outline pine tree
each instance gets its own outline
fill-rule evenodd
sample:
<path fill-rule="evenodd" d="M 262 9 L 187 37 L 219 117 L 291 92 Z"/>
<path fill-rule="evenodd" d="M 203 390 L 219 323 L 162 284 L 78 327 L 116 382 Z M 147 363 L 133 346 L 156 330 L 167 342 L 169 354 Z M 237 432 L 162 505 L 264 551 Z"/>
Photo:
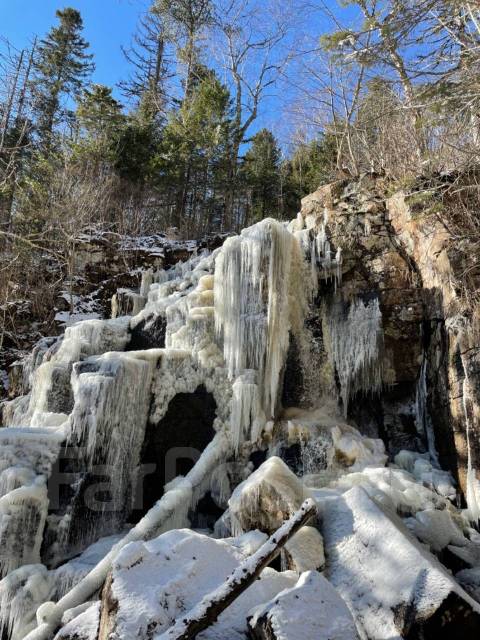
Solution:
<path fill-rule="evenodd" d="M 279 170 L 281 153 L 276 138 L 268 129 L 262 129 L 253 137 L 251 146 L 245 156 L 243 170 L 246 182 L 251 192 L 251 207 L 254 221 L 265 217 L 278 215 L 280 191 Z"/>
<path fill-rule="evenodd" d="M 213 22 L 213 8 L 210 0 L 157 0 L 154 10 L 164 21 L 169 31 L 169 38 L 177 43 L 179 57 L 186 65 L 186 75 L 184 87 L 185 95 L 189 95 L 195 71 L 195 66 L 199 59 L 198 42 L 202 30 Z"/>
<path fill-rule="evenodd" d="M 37 118 L 37 130 L 42 143 L 47 147 L 51 145 L 54 129 L 62 116 L 62 98 L 75 96 L 79 94 L 87 78 L 93 70 L 92 55 L 86 52 L 89 46 L 88 42 L 82 37 L 83 22 L 80 14 L 76 9 L 70 8 L 56 11 L 56 15 L 59 20 L 59 25 L 52 28 L 44 40 L 39 43 L 37 58 L 34 65 L 34 80 L 33 87 L 35 95 L 35 110 Z"/>
<path fill-rule="evenodd" d="M 164 131 L 163 156 L 165 160 L 163 175 L 176 184 L 176 224 L 198 228 L 200 221 L 199 206 L 213 202 L 222 186 L 222 176 L 228 144 L 230 98 L 228 90 L 219 80 L 214 71 L 197 64 L 194 70 L 189 97 L 185 97 L 178 111 L 173 114 Z M 204 212 L 208 220 L 211 211 Z M 204 226 L 208 226 L 208 221 L 203 221 Z"/>
<path fill-rule="evenodd" d="M 115 163 L 117 159 L 119 137 L 126 118 L 122 113 L 122 105 L 113 97 L 111 88 L 100 84 L 93 84 L 90 88 L 85 89 L 78 99 L 76 115 L 79 131 L 79 137 L 74 147 L 77 152 L 84 155 L 89 155 L 101 163 Z"/>

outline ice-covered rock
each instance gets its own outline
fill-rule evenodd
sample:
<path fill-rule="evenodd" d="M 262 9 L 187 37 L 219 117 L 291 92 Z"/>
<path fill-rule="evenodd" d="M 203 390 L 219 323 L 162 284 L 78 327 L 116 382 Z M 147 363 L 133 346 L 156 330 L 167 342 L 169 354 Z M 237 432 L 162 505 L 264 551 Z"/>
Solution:
<path fill-rule="evenodd" d="M 478 602 L 480 603 L 480 567 L 476 567 L 474 568 L 466 569 L 462 570 L 455 575 L 456 579 L 459 583 L 465 590 L 468 593 Z"/>
<path fill-rule="evenodd" d="M 55 636 L 54 640 L 97 640 L 99 631 L 100 621 L 100 602 L 87 603 L 87 608 L 81 607 L 82 611 L 75 611 L 67 612 L 64 620 L 65 624 Z"/>
<path fill-rule="evenodd" d="M 268 603 L 257 608 L 249 620 L 249 627 L 252 640 L 359 640 L 352 614 L 339 594 L 331 584 L 319 573 L 315 571 L 309 571 L 302 574 L 296 585 L 292 588 L 284 590 Z"/>
<path fill-rule="evenodd" d="M 0 582 L 0 637 L 12 640 L 22 640 L 36 625 L 37 620 L 36 615 L 37 608 L 43 603 L 50 600 L 55 592 L 55 584 L 51 574 L 44 565 L 34 564 L 21 567 L 12 572 Z"/>
<path fill-rule="evenodd" d="M 362 486 L 368 494 L 387 507 L 401 515 L 413 515 L 418 512 L 436 508 L 443 509 L 447 507 L 446 499 L 420 483 L 411 475 L 403 470 L 392 467 L 368 467 L 361 472 L 348 474 L 339 478 L 336 482 L 332 483 L 332 487 L 345 491 L 355 486 Z"/>
<path fill-rule="evenodd" d="M 467 540 L 462 531 L 452 517 L 452 513 L 448 510 L 429 509 L 424 511 L 416 512 L 415 520 L 412 524 L 412 529 L 416 536 L 422 541 L 430 545 L 432 551 L 440 551 L 449 545 L 454 545 L 463 546 L 467 544 Z"/>
<path fill-rule="evenodd" d="M 326 575 L 354 613 L 359 629 L 365 638 L 376 640 L 400 640 L 405 637 L 437 638 L 437 632 L 442 628 L 443 638 L 453 634 L 469 640 L 477 637 L 480 623 L 480 607 L 458 584 L 436 559 L 417 543 L 399 519 L 386 513 L 361 487 L 355 487 L 340 497 L 324 501 L 322 513 L 326 556 L 327 560 Z"/>
<path fill-rule="evenodd" d="M 267 460 L 253 473 L 235 489 L 229 501 L 230 518 L 234 532 L 238 533 L 255 529 L 259 529 L 268 533 L 272 533 L 299 508 L 305 499 L 310 496 L 310 492 L 280 458 L 273 456 Z"/>

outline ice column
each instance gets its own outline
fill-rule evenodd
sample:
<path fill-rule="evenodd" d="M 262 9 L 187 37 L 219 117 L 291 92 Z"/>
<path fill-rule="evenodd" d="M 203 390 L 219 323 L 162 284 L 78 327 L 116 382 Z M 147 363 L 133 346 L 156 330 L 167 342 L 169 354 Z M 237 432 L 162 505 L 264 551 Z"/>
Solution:
<path fill-rule="evenodd" d="M 284 364 L 289 343 L 289 332 L 292 326 L 292 307 L 290 297 L 294 275 L 297 271 L 294 262 L 302 259 L 297 240 L 284 225 L 272 219 L 266 219 L 243 231 L 241 235 L 227 239 L 216 260 L 214 293 L 216 334 L 223 342 L 224 356 L 229 375 L 233 379 L 247 369 L 257 371 L 262 404 L 267 415 L 274 416 L 281 371 Z M 305 284 L 297 284 L 295 305 L 300 309 L 304 304 Z"/>

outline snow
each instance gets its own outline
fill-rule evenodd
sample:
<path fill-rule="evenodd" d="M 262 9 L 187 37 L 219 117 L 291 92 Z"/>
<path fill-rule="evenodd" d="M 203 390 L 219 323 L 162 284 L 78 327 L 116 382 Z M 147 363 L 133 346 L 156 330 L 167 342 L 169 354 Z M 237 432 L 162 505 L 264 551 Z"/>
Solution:
<path fill-rule="evenodd" d="M 293 514 L 310 495 L 309 491 L 280 458 L 274 456 L 269 458 L 253 473 L 243 482 L 236 487 L 228 503 L 234 533 L 239 533 L 257 528 L 263 531 L 271 532 L 277 529 L 286 518 Z"/>
<path fill-rule="evenodd" d="M 246 584 L 255 577 L 259 567 L 266 564 L 283 540 L 287 539 L 290 532 L 299 526 L 307 513 L 314 509 L 314 501 L 309 499 L 304 502 L 301 508 L 272 535 L 257 551 L 242 562 L 229 574 L 227 579 L 222 580 L 217 588 L 211 591 L 206 595 L 190 610 L 186 616 L 176 620 L 175 624 L 163 634 L 155 636 L 155 640 L 164 640 L 180 638 L 186 632 L 189 621 L 195 621 L 203 619 L 215 604 L 224 601 L 227 596 L 231 594 L 232 589 Z M 208 638 L 208 630 L 203 637 Z M 213 636 L 219 639 L 226 636 Z M 254 582 L 249 588 L 254 588 Z"/>
<path fill-rule="evenodd" d="M 94 602 L 84 611 L 67 622 L 55 637 L 54 640 L 70 640 L 73 638 L 76 640 L 97 640 L 100 620 L 100 602 Z"/>
<path fill-rule="evenodd" d="M 168 532 L 149 542 L 139 542 L 130 544 L 119 554 L 112 567 L 112 597 L 118 601 L 118 609 L 115 615 L 115 632 L 118 637 L 150 638 L 154 633 L 161 634 L 198 603 L 203 595 L 219 587 L 239 565 L 252 550 L 250 545 L 245 548 L 246 540 L 215 540 L 188 529 Z M 266 569 L 259 580 L 230 607 L 209 630 L 199 635 L 199 639 L 220 640 L 226 637 L 239 640 L 245 636 L 247 612 L 257 603 L 269 599 L 286 587 L 295 583 L 296 577 L 291 573 L 281 575 L 270 569 Z M 257 537 L 256 545 L 264 540 Z"/>
<path fill-rule="evenodd" d="M 432 616 L 451 593 L 455 593 L 476 615 L 480 615 L 480 605 L 474 602 L 458 585 L 447 571 L 412 538 L 399 519 L 387 514 L 368 495 L 364 489 L 356 487 L 339 497 L 325 501 L 322 511 L 325 548 L 328 560 L 326 575 L 354 613 L 365 637 L 372 637 L 378 640 L 401 640 L 404 622 L 401 617 L 409 610 L 419 622 Z M 414 611 L 407 605 L 415 601 Z"/>
<path fill-rule="evenodd" d="M 323 569 L 325 562 L 323 539 L 320 533 L 316 528 L 309 526 L 304 526 L 286 543 L 285 548 L 293 562 L 295 570 L 300 573 L 311 570 L 318 570 Z"/>
<path fill-rule="evenodd" d="M 347 606 L 333 586 L 319 573 L 315 571 L 309 571 L 302 574 L 295 586 L 285 590 L 277 595 L 269 602 L 255 609 L 254 614 L 249 621 L 249 627 L 253 629 L 265 626 L 269 631 L 269 636 L 277 640 L 358 640 L 358 636 L 353 618 Z"/>
<path fill-rule="evenodd" d="M 467 540 L 460 527 L 455 521 L 450 511 L 446 509 L 442 510 L 428 509 L 428 510 L 417 512 L 415 516 L 415 520 L 411 525 L 413 531 L 418 538 L 430 546 L 433 551 L 440 551 L 449 545 L 454 545 L 463 546 L 467 544 Z"/>
<path fill-rule="evenodd" d="M 466 519 L 449 501 L 457 496 L 451 475 L 437 468 L 431 425 L 427 410 L 427 363 L 424 359 L 417 390 L 416 423 L 429 442 L 429 454 L 400 453 L 389 467 L 383 442 L 363 436 L 339 415 L 333 380 L 337 371 L 344 413 L 353 394 L 378 392 L 384 383 L 382 317 L 378 300 L 322 301 L 322 358 L 330 354 L 321 372 L 310 351 L 314 341 L 306 320 L 307 305 L 318 294 L 322 279 L 340 283 L 343 253 L 329 244 L 327 213 L 322 223 L 305 227 L 302 216 L 291 226 L 267 219 L 228 239 L 219 251 L 196 255 L 168 270 L 145 270 L 139 292 L 117 301 L 116 315 L 133 308 L 133 316 L 83 322 L 67 327 L 63 340 L 40 346 L 24 366 L 25 386 L 32 393 L 6 406 L 7 423 L 19 428 L 0 430 L 0 568 L 10 573 L 0 584 L 0 597 L 14 604 L 1 623 L 14 629 L 18 639 L 50 640 L 60 624 L 65 625 L 56 638 L 96 639 L 99 617 L 98 603 L 90 603 L 112 570 L 112 589 L 118 602 L 116 637 L 171 638 L 171 626 L 208 608 L 213 594 L 224 593 L 226 578 L 241 579 L 240 563 L 254 554 L 242 569 L 251 570 L 266 536 L 277 528 L 313 494 L 323 514 L 328 574 L 371 637 L 395 639 L 402 635 L 397 623 L 414 592 L 419 616 L 430 614 L 450 592 L 467 596 L 414 539 L 396 514 L 409 517 L 404 522 L 416 537 L 438 554 L 446 548 L 475 564 L 480 552 Z M 199 639 L 246 638 L 248 613 L 264 601 L 263 615 L 271 615 L 279 638 L 354 637 L 350 615 L 333 586 L 313 570 L 325 564 L 323 537 L 315 527 L 305 526 L 285 545 L 284 558 L 302 575 L 268 569 Z M 216 402 L 213 439 L 190 472 L 167 485 L 163 496 L 136 526 L 125 532 L 132 481 L 137 471 L 147 423 L 158 427 L 177 393 L 193 393 L 202 384 Z M 82 468 L 87 471 L 102 463 L 111 474 L 112 498 L 89 523 L 75 521 L 74 510 L 48 516 L 56 539 L 44 556 L 55 563 L 76 551 L 68 546 L 70 527 L 82 529 L 78 551 L 107 532 L 117 532 L 55 570 L 47 571 L 39 562 L 48 501 L 46 484 L 62 443 L 80 446 Z M 313 409 L 280 414 L 279 399 L 291 336 L 295 339 L 305 379 L 305 405 Z M 181 529 L 189 525 L 189 514 L 208 491 L 220 507 L 229 506 L 215 530 L 223 535 L 249 532 L 241 537 L 219 540 Z M 154 323 L 160 338 L 165 324 L 165 348 L 125 352 L 133 329 L 147 331 Z M 471 464 L 469 448 L 469 516 L 478 520 L 480 487 Z M 272 454 L 300 444 L 300 480 L 279 457 Z M 261 445 L 270 457 L 256 472 L 249 457 Z M 161 256 L 164 249 L 144 240 L 137 245 Z M 468 447 L 470 434 L 467 380 L 464 394 Z M 418 571 L 425 575 L 426 592 L 417 587 Z M 33 629 L 38 606 L 38 629 Z"/>
<path fill-rule="evenodd" d="M 37 640 L 49 638 L 53 629 L 60 623 L 62 617 L 66 611 L 82 604 L 90 598 L 103 584 L 119 551 L 131 542 L 149 539 L 163 531 L 173 530 L 185 526 L 189 509 L 204 492 L 213 469 L 224 459 L 230 445 L 223 434 L 218 434 L 210 444 L 185 479 L 177 478 L 171 485 L 166 487 L 164 495 L 136 526 L 132 528 L 86 576 L 53 607 L 47 620 L 28 635 L 28 640 Z"/>

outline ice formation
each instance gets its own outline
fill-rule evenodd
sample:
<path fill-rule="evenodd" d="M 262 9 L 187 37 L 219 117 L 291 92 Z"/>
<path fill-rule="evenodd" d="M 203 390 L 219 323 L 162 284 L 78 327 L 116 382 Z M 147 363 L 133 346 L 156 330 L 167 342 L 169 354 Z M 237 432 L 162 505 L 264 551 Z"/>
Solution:
<path fill-rule="evenodd" d="M 428 362 L 425 356 L 421 368 L 417 387 L 416 402 L 416 424 L 422 435 L 425 438 L 430 456 L 433 462 L 438 465 L 438 456 L 435 444 L 435 436 L 431 418 L 428 409 L 428 398 L 427 375 Z"/>
<path fill-rule="evenodd" d="M 331 344 L 331 356 L 339 378 L 341 389 L 341 396 L 345 415 L 347 415 L 349 399 L 358 391 L 375 392 L 381 389 L 383 379 L 382 356 L 383 335 L 382 330 L 382 317 L 378 299 L 370 301 L 355 300 L 351 302 L 347 312 L 340 305 L 329 319 L 329 328 Z"/>
<path fill-rule="evenodd" d="M 300 280 L 303 264 L 303 258 L 295 238 L 282 224 L 272 219 L 266 219 L 254 226 L 242 231 L 241 235 L 227 239 L 216 260 L 214 293 L 215 299 L 215 319 L 217 335 L 222 339 L 225 361 L 231 378 L 235 378 L 248 369 L 257 371 L 261 399 L 267 418 L 275 415 L 281 370 L 284 364 L 289 342 L 289 331 L 296 328 L 297 318 L 302 318 L 306 303 L 301 294 L 304 289 Z M 290 304 L 290 296 L 297 296 L 295 305 Z"/>
<path fill-rule="evenodd" d="M 466 427 L 467 461 L 467 480 L 466 499 L 470 520 L 475 523 L 480 523 L 480 480 L 478 480 L 476 471 L 472 464 L 471 421 L 469 410 L 469 382 L 466 370 L 463 385 L 463 403 Z"/>

